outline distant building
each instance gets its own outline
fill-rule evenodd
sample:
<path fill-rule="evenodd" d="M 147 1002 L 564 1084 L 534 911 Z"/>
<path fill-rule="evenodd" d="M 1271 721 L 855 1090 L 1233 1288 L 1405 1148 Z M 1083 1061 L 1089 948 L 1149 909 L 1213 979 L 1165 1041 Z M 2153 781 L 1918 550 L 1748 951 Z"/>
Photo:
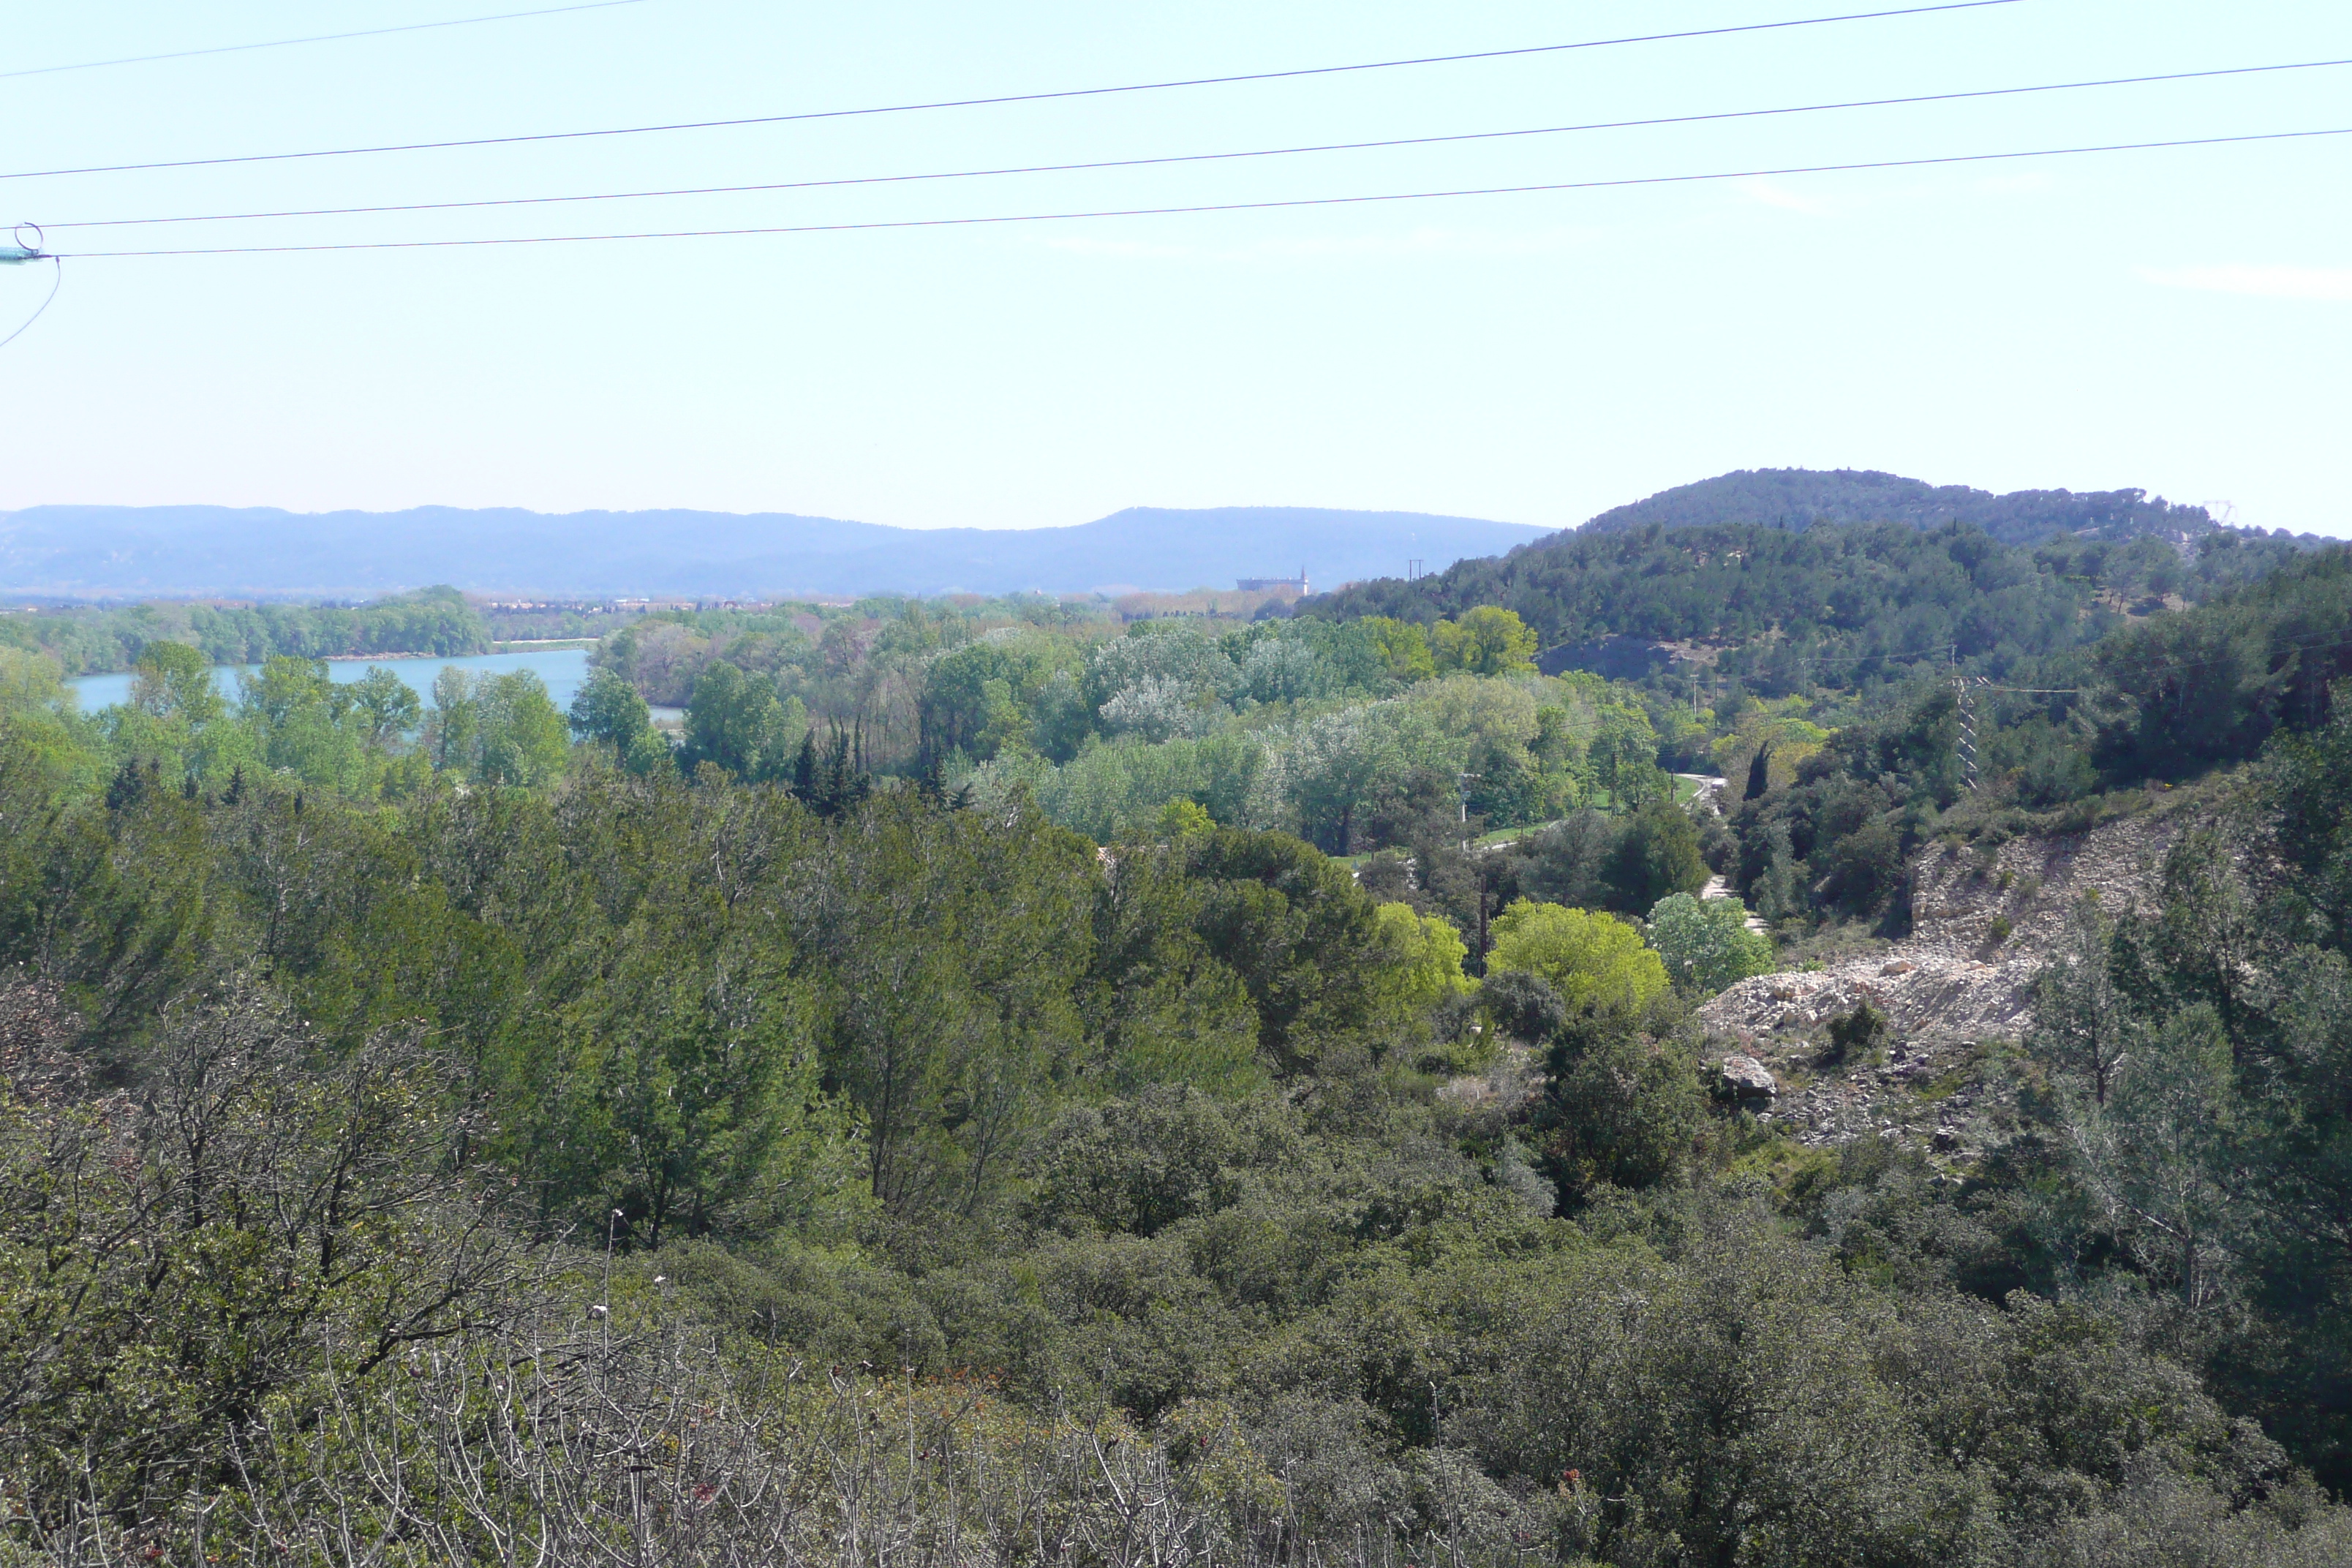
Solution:
<path fill-rule="evenodd" d="M 1305 597 L 1309 592 L 1307 574 L 1303 564 L 1297 578 L 1246 578 L 1237 580 L 1236 590 L 1240 592 L 1274 592 L 1291 590 Z"/>

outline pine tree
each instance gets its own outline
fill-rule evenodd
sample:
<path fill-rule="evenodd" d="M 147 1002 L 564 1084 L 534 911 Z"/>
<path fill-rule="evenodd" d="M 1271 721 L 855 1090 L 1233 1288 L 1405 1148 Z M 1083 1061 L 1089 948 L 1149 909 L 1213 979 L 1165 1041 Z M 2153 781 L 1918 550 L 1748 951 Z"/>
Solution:
<path fill-rule="evenodd" d="M 125 760 L 110 782 L 106 795 L 106 805 L 110 811 L 121 811 L 135 806 L 160 783 L 160 768 L 152 762 L 143 766 L 136 758 Z"/>
<path fill-rule="evenodd" d="M 804 734 L 793 765 L 792 776 L 792 792 L 796 798 L 814 808 L 816 804 L 816 791 L 818 761 L 813 726 Z"/>

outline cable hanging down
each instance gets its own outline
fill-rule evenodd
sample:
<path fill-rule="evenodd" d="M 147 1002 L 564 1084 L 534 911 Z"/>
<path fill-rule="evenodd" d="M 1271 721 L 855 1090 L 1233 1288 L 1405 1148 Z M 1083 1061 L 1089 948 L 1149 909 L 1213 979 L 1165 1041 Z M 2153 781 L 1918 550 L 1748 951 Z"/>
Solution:
<path fill-rule="evenodd" d="M 1099 219 L 1318 208 L 1486 196 L 1613 189 L 1835 173 L 1861 172 L 2327 138 L 2352 134 L 2344 127 L 2000 152 L 1525 184 L 1160 206 L 795 225 L 465 238 L 334 242 L 66 252 L 68 258 L 123 258 L 426 249 L 840 233 L 1017 225 Z"/>
<path fill-rule="evenodd" d="M 1114 170 L 1277 158 L 1303 154 L 1418 147 L 1893 107 L 2352 66 L 2351 58 L 2129 77 L 1606 121 L 1235 151 L 905 174 L 600 193 L 54 222 L 47 226 L 68 229 L 434 212 L 779 192 Z"/>
<path fill-rule="evenodd" d="M 22 265 L 45 259 L 51 261 L 54 270 L 52 287 L 39 307 L 20 325 L 0 341 L 0 348 L 4 348 L 24 333 L 45 313 L 61 288 L 62 260 L 42 250 L 44 237 L 38 226 L 27 223 L 18 225 L 12 237 L 12 244 L 0 247 L 0 265 Z"/>
<path fill-rule="evenodd" d="M 1049 101 L 1317 77 L 1535 56 L 2020 5 L 2025 0 L 1948 0 L 1940 4 L 1471 52 L 1097 87 L 737 118 L 586 130 L 26 171 L 0 174 L 0 179 L 25 179 L 432 151 L 755 126 Z"/>

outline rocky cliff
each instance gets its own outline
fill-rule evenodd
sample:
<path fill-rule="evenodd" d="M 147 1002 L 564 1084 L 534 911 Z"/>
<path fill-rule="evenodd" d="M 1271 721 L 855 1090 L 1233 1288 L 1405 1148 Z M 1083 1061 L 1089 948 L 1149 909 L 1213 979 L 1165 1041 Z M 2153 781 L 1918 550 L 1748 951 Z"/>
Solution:
<path fill-rule="evenodd" d="M 2112 913 L 2145 907 L 2158 881 L 2164 855 L 2193 815 L 2185 802 L 2163 803 L 2080 833 L 2012 839 L 1996 848 L 1932 846 L 1913 867 L 1911 935 L 1886 946 L 1811 971 L 1779 973 L 1742 981 L 1705 1004 L 1697 1012 L 1717 1060 L 1748 1058 L 1770 1072 L 1771 1093 L 1762 1093 L 1743 1064 L 1731 1075 L 1759 1116 L 1809 1145 L 1865 1136 L 1919 1136 L 1939 1150 L 1964 1154 L 1978 1140 L 1971 1127 L 1999 1089 L 1979 1069 L 1990 1050 L 2021 1037 L 2032 1022 L 2032 982 L 2079 901 L 2094 896 Z M 1887 1020 L 1883 1036 L 1839 1056 L 1827 1026 L 1866 1002 Z"/>

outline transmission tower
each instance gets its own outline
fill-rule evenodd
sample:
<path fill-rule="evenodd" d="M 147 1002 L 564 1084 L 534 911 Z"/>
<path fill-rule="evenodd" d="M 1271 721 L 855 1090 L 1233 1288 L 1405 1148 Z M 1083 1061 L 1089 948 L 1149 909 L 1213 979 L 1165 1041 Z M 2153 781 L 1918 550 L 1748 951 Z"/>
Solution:
<path fill-rule="evenodd" d="M 1979 768 L 1976 742 L 1975 689 L 1990 684 L 1985 679 L 1955 673 L 1953 678 L 1958 722 L 1958 755 L 1963 771 L 1965 788 L 1973 794 L 1979 788 Z"/>

